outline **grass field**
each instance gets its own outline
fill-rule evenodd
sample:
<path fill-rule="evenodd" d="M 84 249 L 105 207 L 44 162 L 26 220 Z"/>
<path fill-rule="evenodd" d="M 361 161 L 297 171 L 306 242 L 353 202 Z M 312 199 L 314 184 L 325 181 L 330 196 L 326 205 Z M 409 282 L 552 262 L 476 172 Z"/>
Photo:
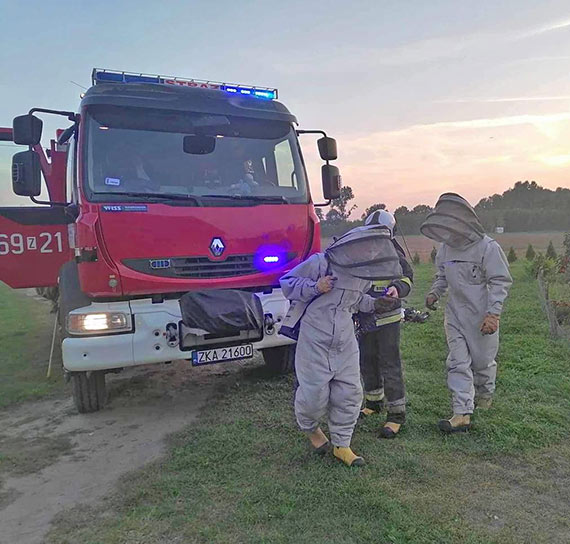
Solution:
<path fill-rule="evenodd" d="M 52 327 L 54 317 L 49 312 L 49 305 L 41 303 L 27 296 L 23 293 L 12 290 L 0 282 L 0 409 L 16 402 L 34 399 L 63 391 L 64 385 L 60 369 L 61 363 L 59 359 L 55 362 L 53 376 L 50 380 L 45 378 L 49 355 Z M 59 357 L 59 348 L 56 352 Z"/>
<path fill-rule="evenodd" d="M 570 303 L 570 283 L 562 282 L 558 282 L 556 283 L 551 283 L 549 286 L 549 296 L 550 300 L 561 301 Z"/>
<path fill-rule="evenodd" d="M 436 312 L 426 324 L 406 324 L 403 335 L 409 402 L 409 420 L 401 436 L 395 441 L 380 441 L 376 435 L 382 420 L 376 416 L 358 425 L 354 440 L 355 449 L 364 455 L 369 464 L 360 470 L 347 468 L 331 459 L 315 459 L 294 423 L 292 411 L 292 377 L 269 378 L 261 367 L 247 368 L 238 380 L 209 402 L 197 425 L 172 438 L 168 458 L 128 477 L 117 492 L 98 508 L 79 507 L 61 516 L 47 540 L 52 543 L 296 543 L 532 543 L 570 543 L 570 352 L 563 344 L 549 341 L 547 324 L 539 306 L 536 282 L 526 275 L 523 262 L 513 267 L 516 281 L 503 320 L 497 397 L 493 411 L 477 415 L 471 434 L 444 438 L 434 425 L 439 417 L 450 414 L 444 375 L 445 348 L 441 312 Z M 432 274 L 431 265 L 421 265 L 417 271 L 416 292 L 409 302 L 419 306 Z"/>

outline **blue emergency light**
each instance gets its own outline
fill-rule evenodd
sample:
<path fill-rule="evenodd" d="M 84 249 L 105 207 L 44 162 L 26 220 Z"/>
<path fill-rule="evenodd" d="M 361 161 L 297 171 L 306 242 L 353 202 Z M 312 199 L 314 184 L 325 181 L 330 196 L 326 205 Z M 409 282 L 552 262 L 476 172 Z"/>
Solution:
<path fill-rule="evenodd" d="M 268 271 L 282 267 L 288 261 L 290 257 L 287 252 L 287 249 L 279 245 L 270 244 L 268 245 L 263 245 L 258 248 L 254 256 L 254 266 L 261 271 Z"/>
<path fill-rule="evenodd" d="M 266 263 L 277 263 L 280 261 L 280 257 L 277 255 L 268 255 L 263 257 L 263 261 Z"/>
<path fill-rule="evenodd" d="M 270 88 L 253 86 L 247 86 L 227 83 L 193 79 L 136 73 L 94 68 L 92 74 L 92 84 L 109 82 L 120 83 L 152 83 L 157 84 L 210 89 L 224 91 L 231 94 L 243 96 L 250 96 L 258 98 L 272 100 L 278 98 L 278 90 Z"/>
<path fill-rule="evenodd" d="M 259 98 L 272 99 L 277 99 L 277 89 L 272 90 L 268 89 L 266 90 L 257 88 L 237 86 L 224 85 L 222 89 L 229 93 L 254 96 Z"/>

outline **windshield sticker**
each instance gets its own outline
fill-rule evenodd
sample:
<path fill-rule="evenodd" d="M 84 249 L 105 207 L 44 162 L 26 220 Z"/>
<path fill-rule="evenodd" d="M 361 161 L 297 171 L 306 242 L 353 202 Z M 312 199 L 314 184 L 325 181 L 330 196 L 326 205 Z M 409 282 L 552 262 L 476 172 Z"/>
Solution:
<path fill-rule="evenodd" d="M 105 177 L 105 185 L 112 186 L 120 186 L 121 182 L 120 178 Z"/>
<path fill-rule="evenodd" d="M 147 212 L 148 210 L 147 205 L 103 205 L 102 210 L 106 212 Z"/>

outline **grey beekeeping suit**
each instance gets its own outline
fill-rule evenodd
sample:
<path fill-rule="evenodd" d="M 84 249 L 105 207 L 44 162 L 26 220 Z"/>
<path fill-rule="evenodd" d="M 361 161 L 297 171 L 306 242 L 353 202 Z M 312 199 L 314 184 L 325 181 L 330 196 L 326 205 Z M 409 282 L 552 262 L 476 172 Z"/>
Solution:
<path fill-rule="evenodd" d="M 301 429 L 308 432 L 314 431 L 328 411 L 329 427 L 332 445 L 348 448 L 361 407 L 362 397 L 359 363 L 359 350 L 355 335 L 352 314 L 359 311 L 371 313 L 374 309 L 374 299 L 365 293 L 370 289 L 372 280 L 400 276 L 401 270 L 397 254 L 392 244 L 388 230 L 375 227 L 360 227 L 350 231 L 330 246 L 325 253 L 315 254 L 281 278 L 280 282 L 284 295 L 293 302 L 280 331 L 291 330 L 299 325 L 295 365 L 299 386 L 296 392 L 295 405 L 296 418 Z M 316 287 L 317 280 L 326 275 L 332 275 L 337 279 L 332 290 L 324 294 L 319 294 Z"/>
<path fill-rule="evenodd" d="M 434 210 L 421 227 L 421 232 L 427 237 L 442 243 L 436 257 L 437 272 L 431 291 L 439 300 L 449 289 L 449 295 L 445 315 L 445 327 L 449 352 L 447 360 L 447 382 L 452 395 L 453 413 L 458 414 L 472 414 L 474 407 L 474 396 L 491 397 L 495 391 L 496 371 L 496 356 L 499 345 L 499 333 L 484 336 L 479 328 L 487 314 L 500 315 L 512 281 L 506 257 L 497 242 L 484 234 L 484 230 L 474 210 L 466 200 L 452 192 L 441 195 Z"/>

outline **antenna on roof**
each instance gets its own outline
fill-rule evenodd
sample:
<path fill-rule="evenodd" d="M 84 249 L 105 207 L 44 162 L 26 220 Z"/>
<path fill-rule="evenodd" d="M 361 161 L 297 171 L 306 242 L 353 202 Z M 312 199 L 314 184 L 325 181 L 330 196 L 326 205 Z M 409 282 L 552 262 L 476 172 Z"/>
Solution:
<path fill-rule="evenodd" d="M 87 90 L 87 87 L 84 86 L 79 84 L 72 80 L 70 80 L 70 84 L 71 83 L 85 90 Z"/>

